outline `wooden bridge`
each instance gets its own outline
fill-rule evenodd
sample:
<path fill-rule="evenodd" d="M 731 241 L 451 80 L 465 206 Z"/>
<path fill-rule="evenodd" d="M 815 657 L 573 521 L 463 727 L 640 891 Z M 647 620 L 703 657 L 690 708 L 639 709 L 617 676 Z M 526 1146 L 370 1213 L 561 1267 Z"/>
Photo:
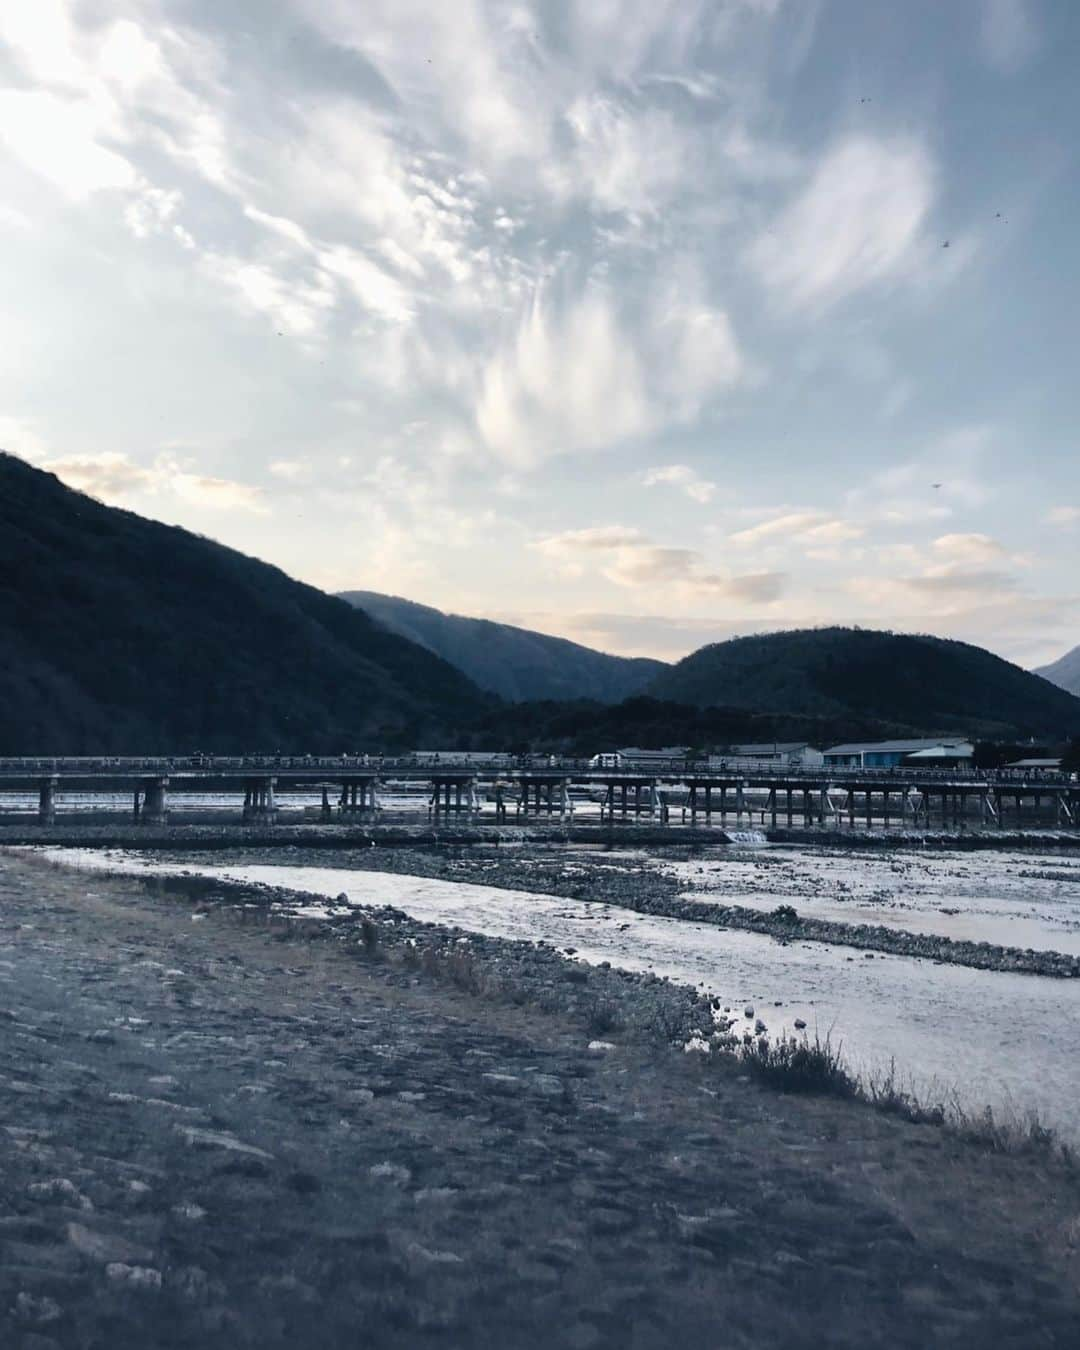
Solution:
<path fill-rule="evenodd" d="M 424 792 L 430 815 L 477 815 L 485 801 L 493 804 L 496 821 L 542 816 L 566 819 L 583 799 L 598 804 L 602 821 L 647 817 L 659 824 L 681 821 L 744 825 L 861 826 L 896 825 L 912 829 L 1043 825 L 1066 829 L 1080 827 L 1080 783 L 1064 775 L 966 774 L 952 771 L 824 769 L 738 772 L 715 771 L 699 761 L 678 760 L 641 767 L 598 767 L 586 761 L 503 755 L 484 758 L 339 756 L 0 758 L 0 814 L 5 795 L 37 793 L 39 822 L 54 824 L 65 793 L 129 795 L 135 820 L 158 824 L 168 820 L 170 793 L 236 795 L 245 822 L 269 823 L 278 816 L 277 793 L 285 791 L 310 795 L 325 821 L 371 818 L 381 809 L 380 795 L 387 787 Z"/>

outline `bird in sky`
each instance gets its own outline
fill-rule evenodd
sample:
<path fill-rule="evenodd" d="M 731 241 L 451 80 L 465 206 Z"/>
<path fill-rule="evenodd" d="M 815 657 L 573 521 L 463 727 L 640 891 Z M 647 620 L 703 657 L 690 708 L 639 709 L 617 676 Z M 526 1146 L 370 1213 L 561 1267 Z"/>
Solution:
<path fill-rule="evenodd" d="M 946 249 L 950 247 L 950 242 L 951 241 L 947 240 L 943 242 L 942 247 Z"/>
<path fill-rule="evenodd" d="M 939 489 L 944 485 L 939 482 L 937 483 L 933 483 L 932 486 L 935 489 Z"/>

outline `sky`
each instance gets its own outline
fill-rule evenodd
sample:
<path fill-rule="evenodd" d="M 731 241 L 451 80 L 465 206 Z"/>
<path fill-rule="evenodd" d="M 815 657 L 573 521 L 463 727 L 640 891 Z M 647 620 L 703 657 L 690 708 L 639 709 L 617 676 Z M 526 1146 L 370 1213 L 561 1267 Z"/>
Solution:
<path fill-rule="evenodd" d="M 1023 665 L 1042 664 L 1080 642 L 1080 231 L 1080 5 L 1070 0 L 221 0 L 10 0 L 0 17 L 0 445 L 104 500 L 212 536 L 327 590 L 370 589 L 555 633 L 617 653 L 672 658 L 734 634 L 833 623 L 936 633 L 979 643 Z"/>

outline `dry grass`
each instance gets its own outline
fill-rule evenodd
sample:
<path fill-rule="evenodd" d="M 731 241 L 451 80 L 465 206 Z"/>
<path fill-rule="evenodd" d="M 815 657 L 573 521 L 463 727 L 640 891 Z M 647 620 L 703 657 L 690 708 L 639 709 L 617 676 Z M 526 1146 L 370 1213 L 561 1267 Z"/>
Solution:
<path fill-rule="evenodd" d="M 772 1040 L 765 1036 L 759 1036 L 740 1046 L 737 1052 L 739 1061 L 756 1078 L 782 1091 L 848 1097 L 858 1096 L 859 1084 L 844 1065 L 841 1046 L 834 1047 L 828 1034 L 823 1039 L 816 1034 L 813 1041 L 791 1035 Z"/>

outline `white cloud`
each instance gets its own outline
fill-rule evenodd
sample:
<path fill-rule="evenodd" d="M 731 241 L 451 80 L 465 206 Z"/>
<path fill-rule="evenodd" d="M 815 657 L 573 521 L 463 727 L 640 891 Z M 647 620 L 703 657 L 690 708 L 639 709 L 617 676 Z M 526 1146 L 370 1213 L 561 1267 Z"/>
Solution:
<path fill-rule="evenodd" d="M 72 100 L 42 91 L 5 91 L 0 92 L 0 141 L 29 168 L 71 198 L 83 199 L 98 191 L 109 189 L 132 189 L 136 183 L 136 173 L 128 159 L 98 142 L 102 118 L 99 110 L 90 100 Z"/>
<path fill-rule="evenodd" d="M 645 375 L 629 335 L 622 331 L 609 298 L 596 290 L 558 311 L 538 296 L 512 340 L 487 364 L 477 410 L 477 425 L 484 440 L 494 452 L 514 466 L 529 467 L 555 455 L 610 446 L 648 431 L 654 421 L 645 386 Z"/>
<path fill-rule="evenodd" d="M 120 452 L 98 452 L 47 459 L 39 464 L 41 468 L 55 474 L 71 487 L 90 494 L 108 503 L 123 505 L 143 496 L 171 496 L 190 505 L 224 511 L 241 511 L 262 515 L 268 510 L 259 488 L 239 481 L 200 474 L 168 455 L 158 455 L 150 465 L 141 464 Z"/>
<path fill-rule="evenodd" d="M 1046 522 L 1061 527 L 1068 527 L 1080 523 L 1080 506 L 1065 505 L 1052 508 L 1046 513 Z"/>
<path fill-rule="evenodd" d="M 932 545 L 935 552 L 959 563 L 976 564 L 996 561 L 1007 556 L 1007 551 L 1001 543 L 984 533 L 950 533 L 936 538 Z"/>
<path fill-rule="evenodd" d="M 748 254 L 751 266 L 782 301 L 798 307 L 829 305 L 865 288 L 893 280 L 911 270 L 917 256 L 919 239 L 934 197 L 934 169 L 926 150 L 914 141 L 901 139 L 883 140 L 863 136 L 848 139 L 831 149 L 822 159 L 804 190 L 755 241 Z"/>
<path fill-rule="evenodd" d="M 694 549 L 656 544 L 636 529 L 618 526 L 606 526 L 565 532 L 536 541 L 537 550 L 557 565 L 564 576 L 577 577 L 593 570 L 620 587 L 647 590 L 674 588 L 685 598 L 724 599 L 753 604 L 773 603 L 784 592 L 788 579 L 785 573 L 774 572 L 734 575 L 709 571 L 701 554 Z"/>
<path fill-rule="evenodd" d="M 821 524 L 826 518 L 821 511 L 800 511 L 787 513 L 765 520 L 758 524 L 733 533 L 728 536 L 728 542 L 739 547 L 755 546 L 763 541 L 796 537 Z"/>
<path fill-rule="evenodd" d="M 49 452 L 48 445 L 39 431 L 35 420 L 9 415 L 0 414 L 0 449 L 33 463 L 45 458 Z"/>
<path fill-rule="evenodd" d="M 690 466 L 683 464 L 674 464 L 654 467 L 647 470 L 642 478 L 643 486 L 650 487 L 662 484 L 674 486 L 684 492 L 689 498 L 702 504 L 710 503 L 716 492 L 717 486 L 714 482 L 704 479 Z"/>
<path fill-rule="evenodd" d="M 607 448 L 693 419 L 711 395 L 739 380 L 743 366 L 726 316 L 689 300 L 675 306 L 666 286 L 651 298 L 643 313 L 635 318 L 622 314 L 610 290 L 594 284 L 579 296 L 558 302 L 539 289 L 514 335 L 504 342 L 485 368 L 475 416 L 482 439 L 497 455 L 518 467 L 532 467 L 556 455 Z"/>

